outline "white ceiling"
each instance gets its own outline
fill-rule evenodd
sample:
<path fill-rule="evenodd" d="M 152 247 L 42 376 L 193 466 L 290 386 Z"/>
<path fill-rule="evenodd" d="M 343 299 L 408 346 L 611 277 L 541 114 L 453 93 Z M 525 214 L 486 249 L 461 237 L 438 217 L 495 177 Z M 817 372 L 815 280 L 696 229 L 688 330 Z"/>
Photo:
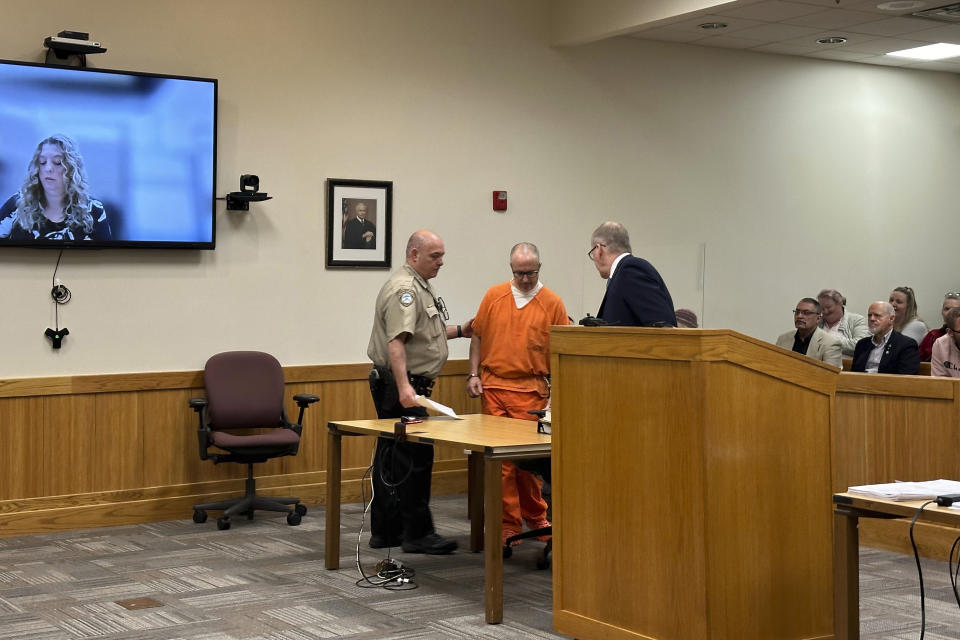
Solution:
<path fill-rule="evenodd" d="M 911 13 L 957 3 L 945 0 L 923 2 L 921 8 L 878 9 L 884 0 L 738 0 L 707 9 L 687 13 L 641 25 L 625 35 L 636 38 L 836 60 L 852 62 L 960 73 L 960 57 L 932 63 L 885 56 L 888 52 L 940 42 L 960 44 L 960 22 L 951 23 L 913 17 Z M 847 39 L 844 44 L 817 44 L 818 39 L 837 36 Z M 703 30 L 698 25 L 711 22 L 726 23 L 726 29 Z M 889 1 L 885 3 L 897 7 L 916 3 Z"/>

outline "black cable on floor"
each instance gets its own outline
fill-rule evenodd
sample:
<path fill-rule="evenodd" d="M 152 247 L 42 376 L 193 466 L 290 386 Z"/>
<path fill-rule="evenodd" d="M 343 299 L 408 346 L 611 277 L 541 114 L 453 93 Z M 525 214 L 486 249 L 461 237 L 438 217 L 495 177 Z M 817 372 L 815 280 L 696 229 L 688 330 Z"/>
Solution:
<path fill-rule="evenodd" d="M 920 640 L 923 640 L 925 633 L 925 596 L 922 570 L 918 551 L 914 537 L 914 526 L 925 507 L 936 502 L 936 500 L 930 500 L 923 503 L 918 509 L 910 523 L 909 530 L 909 536 L 917 568 L 920 591 L 921 613 L 921 627 Z"/>
<path fill-rule="evenodd" d="M 372 474 L 375 464 L 372 463 L 365 471 L 361 479 L 361 501 L 364 506 L 358 533 L 355 558 L 358 571 L 362 577 L 356 581 L 356 585 L 363 588 L 373 588 L 377 587 L 389 590 L 410 590 L 415 589 L 419 586 L 414 582 L 415 570 L 404 566 L 397 560 L 391 558 L 390 548 L 387 552 L 387 557 L 376 564 L 376 575 L 369 576 L 364 572 L 360 559 L 360 549 L 364 520 L 372 504 L 375 493 L 373 482 L 371 480 L 371 494 L 370 501 L 366 502 L 366 483 L 368 476 Z"/>
<path fill-rule="evenodd" d="M 954 596 L 959 608 L 960 606 L 960 593 L 958 593 L 958 580 L 960 580 L 960 536 L 952 544 L 948 560 L 948 571 Z M 953 566 L 956 559 L 956 567 Z"/>

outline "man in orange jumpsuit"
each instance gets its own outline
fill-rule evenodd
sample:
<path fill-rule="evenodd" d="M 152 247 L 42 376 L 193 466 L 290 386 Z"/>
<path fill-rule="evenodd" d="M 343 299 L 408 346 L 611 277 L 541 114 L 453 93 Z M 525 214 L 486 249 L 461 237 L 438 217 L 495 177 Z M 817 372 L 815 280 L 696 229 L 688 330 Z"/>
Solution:
<path fill-rule="evenodd" d="M 470 351 L 470 372 L 467 382 L 467 392 L 472 397 L 482 396 L 482 413 L 536 421 L 528 411 L 545 409 L 549 399 L 549 326 L 554 325 L 567 325 L 569 321 L 562 299 L 539 282 L 540 260 L 538 248 L 530 243 L 518 243 L 511 251 L 509 260 L 514 279 L 491 287 L 484 297 L 474 320 Z M 503 500 L 503 539 L 521 532 L 525 521 L 530 530 L 548 526 L 547 505 L 541 494 L 541 484 L 533 474 L 506 460 L 503 464 L 502 488 Z"/>

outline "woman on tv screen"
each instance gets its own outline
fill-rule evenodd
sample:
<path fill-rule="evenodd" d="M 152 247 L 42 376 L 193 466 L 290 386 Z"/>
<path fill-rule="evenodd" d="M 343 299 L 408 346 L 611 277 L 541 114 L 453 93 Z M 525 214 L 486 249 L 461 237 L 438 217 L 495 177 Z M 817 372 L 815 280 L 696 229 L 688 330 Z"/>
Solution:
<path fill-rule="evenodd" d="M 110 240 L 112 235 L 109 222 L 102 203 L 87 193 L 88 184 L 82 157 L 76 143 L 66 135 L 56 134 L 43 140 L 38 144 L 28 167 L 26 178 L 18 193 L 9 198 L 0 208 L 0 237 L 21 240 Z"/>

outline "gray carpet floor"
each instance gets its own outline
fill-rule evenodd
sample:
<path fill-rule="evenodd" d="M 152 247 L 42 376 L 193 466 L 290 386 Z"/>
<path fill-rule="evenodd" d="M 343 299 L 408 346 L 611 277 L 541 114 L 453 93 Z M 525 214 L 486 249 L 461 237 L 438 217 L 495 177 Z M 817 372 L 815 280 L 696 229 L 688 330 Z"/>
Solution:
<path fill-rule="evenodd" d="M 482 555 L 461 551 L 451 556 L 426 556 L 395 553 L 394 558 L 415 570 L 416 589 L 402 591 L 357 587 L 356 551 L 361 505 L 343 506 L 340 571 L 326 571 L 323 566 L 323 510 L 311 509 L 299 527 L 288 527 L 282 515 L 262 514 L 252 521 L 236 520 L 229 531 L 218 531 L 213 518 L 201 525 L 186 520 L 0 539 L 0 639 L 69 640 L 83 638 L 154 640 L 307 640 L 344 637 L 355 639 L 564 638 L 551 630 L 551 572 L 534 568 L 544 543 L 532 541 L 520 545 L 504 567 L 504 623 L 492 626 L 484 623 Z M 912 557 L 863 549 L 861 575 L 862 637 L 869 640 L 919 638 L 920 616 L 916 571 Z M 928 640 L 960 639 L 960 612 L 953 598 L 944 562 L 925 561 Z M 465 549 L 469 536 L 465 495 L 436 498 L 432 506 L 439 531 L 457 538 Z M 364 532 L 359 557 L 368 575 L 385 553 L 368 549 Z"/>

